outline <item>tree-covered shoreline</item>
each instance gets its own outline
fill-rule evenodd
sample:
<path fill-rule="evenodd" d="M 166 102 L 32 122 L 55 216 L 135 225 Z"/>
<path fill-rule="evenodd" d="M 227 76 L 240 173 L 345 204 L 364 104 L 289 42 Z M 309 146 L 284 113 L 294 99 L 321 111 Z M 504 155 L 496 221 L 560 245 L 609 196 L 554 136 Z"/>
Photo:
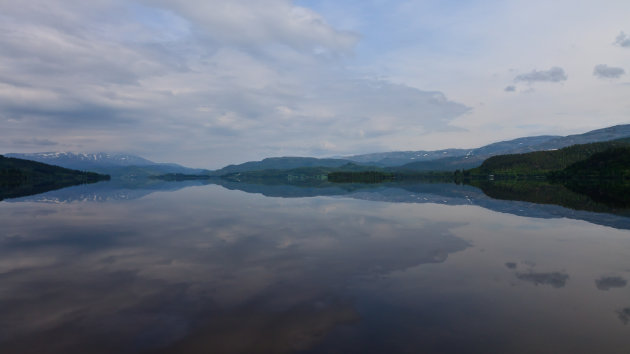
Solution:
<path fill-rule="evenodd" d="M 110 176 L 91 172 L 74 170 L 33 161 L 15 158 L 8 158 L 0 155 L 0 200 L 8 198 L 15 198 L 23 196 L 41 193 L 52 190 L 79 184 L 93 183 L 110 179 Z"/>

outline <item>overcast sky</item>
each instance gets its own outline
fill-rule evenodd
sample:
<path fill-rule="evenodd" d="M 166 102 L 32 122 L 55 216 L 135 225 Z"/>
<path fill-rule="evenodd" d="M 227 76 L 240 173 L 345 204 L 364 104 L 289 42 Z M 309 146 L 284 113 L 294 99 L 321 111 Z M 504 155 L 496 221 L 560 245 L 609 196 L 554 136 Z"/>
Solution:
<path fill-rule="evenodd" d="M 616 124 L 630 123 L 630 1 L 531 0 L 525 1 L 454 0 L 450 1 L 340 0 L 0 0 L 0 153 L 54 151 L 93 152 L 128 152 L 161 162 L 176 162 L 195 167 L 213 168 L 271 156 L 331 156 L 385 151 L 477 147 L 491 142 L 530 135 L 579 133 Z"/>

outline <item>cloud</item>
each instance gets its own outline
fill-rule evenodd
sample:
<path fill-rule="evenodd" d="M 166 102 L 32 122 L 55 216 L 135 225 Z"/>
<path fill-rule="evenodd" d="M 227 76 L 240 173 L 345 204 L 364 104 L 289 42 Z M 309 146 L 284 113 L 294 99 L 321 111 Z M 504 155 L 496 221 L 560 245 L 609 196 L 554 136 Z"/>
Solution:
<path fill-rule="evenodd" d="M 58 145 L 58 143 L 47 139 L 43 139 L 34 138 L 30 139 L 15 139 L 11 142 L 16 145 L 37 146 L 53 146 Z"/>
<path fill-rule="evenodd" d="M 303 50 L 325 49 L 330 50 L 351 50 L 357 41 L 359 36 L 350 32 L 337 30 L 330 26 L 321 15 L 307 8 L 293 5 L 293 1 L 285 0 L 274 0 L 262 2 L 254 2 L 247 0 L 219 1 L 221 0 L 201 1 L 177 0 L 145 0 L 146 4 L 169 10 L 190 21 L 197 29 L 202 37 L 215 42 L 232 45 L 241 45 L 247 47 L 263 45 L 272 42 L 282 44 L 296 49 Z"/>
<path fill-rule="evenodd" d="M 567 76 L 563 68 L 557 67 L 553 67 L 548 70 L 539 71 L 535 70 L 529 73 L 518 75 L 514 80 L 518 82 L 522 81 L 530 83 L 537 82 L 561 82 L 567 80 Z"/>
<path fill-rule="evenodd" d="M 617 312 L 618 317 L 623 324 L 626 325 L 630 322 L 630 307 L 628 307 L 617 311 L 616 314 Z"/>
<path fill-rule="evenodd" d="M 620 277 L 616 276 L 612 277 L 603 277 L 595 281 L 597 289 L 604 291 L 606 291 L 612 288 L 621 288 L 626 286 L 628 282 L 624 279 Z"/>
<path fill-rule="evenodd" d="M 625 70 L 623 68 L 619 67 L 610 67 L 604 64 L 599 64 L 594 67 L 593 75 L 598 77 L 601 78 L 618 78 L 625 74 Z"/>
<path fill-rule="evenodd" d="M 138 338 L 149 335 L 152 339 L 145 344 L 152 348 L 181 340 L 187 333 L 200 333 L 209 320 L 226 331 L 218 331 L 227 338 L 243 339 L 243 322 L 253 323 L 250 334 L 259 339 L 261 327 L 256 325 L 275 323 L 275 331 L 299 336 L 298 342 L 310 337 L 325 338 L 325 331 L 335 329 L 330 320 L 355 319 L 346 312 L 346 284 L 355 279 L 379 279 L 393 273 L 444 262 L 451 255 L 472 246 L 450 232 L 458 223 L 432 221 L 421 216 L 404 221 L 378 210 L 367 211 L 356 207 L 352 200 L 331 200 L 324 204 L 312 199 L 288 203 L 277 199 L 252 205 L 256 198 L 230 198 L 228 202 L 208 203 L 207 195 L 222 195 L 222 191 L 203 189 L 212 194 L 195 193 L 173 212 L 146 198 L 109 207 L 102 203 L 65 203 L 51 208 L 50 203 L 7 208 L 0 214 L 0 272 L 2 279 L 0 303 L 4 304 L 0 324 L 11 331 L 3 331 L 3 349 L 10 339 L 15 352 L 43 352 L 32 348 L 41 342 L 31 340 L 45 333 L 70 338 L 66 345 L 73 352 L 92 352 L 95 343 L 115 335 L 121 348 L 108 347 L 108 352 L 120 352 L 133 345 L 143 351 L 155 351 L 137 345 Z M 138 208 L 155 217 L 138 218 L 128 217 Z M 27 222 L 52 209 L 57 212 L 45 216 L 46 222 Z M 174 240 L 172 235 L 178 231 L 184 236 Z M 26 338 L 21 346 L 14 346 L 21 338 Z M 253 301 L 261 312 L 251 310 Z M 287 340 L 295 351 L 295 340 Z M 52 290 L 50 284 L 63 284 Z M 331 207 L 338 212 L 324 212 Z M 226 352 L 207 349 L 203 352 Z M 221 317 L 208 315 L 221 312 Z M 258 237 L 263 229 L 266 237 Z M 109 296 L 101 296 L 105 288 Z M 105 232 L 102 225 L 111 225 Z"/>
<path fill-rule="evenodd" d="M 516 87 L 512 85 L 505 87 L 504 91 L 507 92 L 514 92 L 516 91 Z"/>
<path fill-rule="evenodd" d="M 448 129 L 451 121 L 470 111 L 469 107 L 451 100 L 443 93 L 369 78 L 346 68 L 343 59 L 352 54 L 359 40 L 357 33 L 336 29 L 315 11 L 298 6 L 289 0 L 253 1 L 166 1 L 158 0 L 93 2 L 26 0 L 18 5 L 0 1 L 0 63 L 0 117 L 12 123 L 3 126 L 5 135 L 27 142 L 34 136 L 46 136 L 74 152 L 118 149 L 160 160 L 176 155 L 178 162 L 214 168 L 230 163 L 276 155 L 310 154 L 327 155 L 363 152 L 376 149 L 411 148 L 422 134 Z M 4 145 L 0 149 L 33 153 L 37 147 Z"/>
<path fill-rule="evenodd" d="M 569 278 L 568 274 L 558 272 L 542 273 L 533 273 L 517 273 L 516 277 L 521 280 L 533 283 L 536 285 L 542 284 L 543 285 L 549 285 L 555 288 L 561 288 L 565 286 L 566 282 Z"/>
<path fill-rule="evenodd" d="M 622 31 L 619 34 L 616 38 L 614 44 L 615 44 L 622 47 L 630 47 L 630 37 L 628 36 Z"/>

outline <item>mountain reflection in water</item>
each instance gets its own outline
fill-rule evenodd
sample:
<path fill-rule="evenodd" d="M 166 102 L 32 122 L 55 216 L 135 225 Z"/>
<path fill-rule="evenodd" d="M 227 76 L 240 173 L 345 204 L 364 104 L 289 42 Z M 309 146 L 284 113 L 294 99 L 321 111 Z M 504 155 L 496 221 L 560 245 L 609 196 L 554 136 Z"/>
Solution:
<path fill-rule="evenodd" d="M 218 178 L 208 180 L 164 181 L 153 179 L 145 179 L 126 181 L 116 180 L 88 185 L 81 185 L 44 193 L 34 189 L 31 196 L 6 200 L 10 202 L 33 201 L 55 203 L 63 203 L 81 201 L 120 201 L 137 199 L 158 191 L 175 191 L 186 187 L 213 184 L 217 184 L 229 189 L 264 195 L 269 197 L 296 198 L 324 196 L 340 196 L 357 199 L 399 203 L 431 203 L 451 205 L 477 205 L 490 210 L 528 217 L 545 218 L 569 218 L 617 228 L 630 229 L 630 186 L 623 184 L 582 184 L 572 183 L 567 186 L 540 181 L 477 181 L 470 185 L 462 185 L 451 183 L 418 183 L 348 184 L 324 183 L 317 186 L 307 186 L 292 184 L 252 184 L 229 181 Z"/>
<path fill-rule="evenodd" d="M 630 288 L 624 284 L 630 277 L 630 232 L 624 229 L 628 222 L 623 215 L 574 210 L 555 205 L 491 199 L 476 187 L 441 184 L 417 185 L 332 186 L 313 188 L 232 184 L 203 186 L 200 182 L 151 182 L 122 186 L 114 181 L 86 186 L 78 186 L 0 203 L 0 312 L 0 352 L 5 353 L 156 353 L 427 352 L 617 352 L 630 346 L 627 324 Z"/>

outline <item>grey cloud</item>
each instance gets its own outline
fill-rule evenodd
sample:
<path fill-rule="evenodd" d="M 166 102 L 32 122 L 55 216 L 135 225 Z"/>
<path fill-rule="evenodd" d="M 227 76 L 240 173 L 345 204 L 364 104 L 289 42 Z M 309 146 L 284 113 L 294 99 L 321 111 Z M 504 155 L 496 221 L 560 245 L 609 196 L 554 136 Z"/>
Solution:
<path fill-rule="evenodd" d="M 551 69 L 539 71 L 535 70 L 529 73 L 518 75 L 515 79 L 515 81 L 522 81 L 530 83 L 537 82 L 561 82 L 567 80 L 567 76 L 563 68 L 557 67 L 552 67 Z"/>
<path fill-rule="evenodd" d="M 617 311 L 617 314 L 620 321 L 622 321 L 623 324 L 626 325 L 630 322 L 630 307 L 628 307 Z"/>
<path fill-rule="evenodd" d="M 630 48 L 630 37 L 627 35 L 626 35 L 622 30 L 616 38 L 614 43 L 619 46 L 624 47 Z"/>
<path fill-rule="evenodd" d="M 81 203 L 81 208 L 68 204 L 53 208 L 47 203 L 37 207 L 15 208 L 0 214 L 3 231 L 0 235 L 0 271 L 3 281 L 0 303 L 5 304 L 0 322 L 4 328 L 11 328 L 10 337 L 27 339 L 16 352 L 29 352 L 38 350 L 26 350 L 41 333 L 68 334 L 71 342 L 88 337 L 84 347 L 93 349 L 95 341 L 117 335 L 116 344 L 138 350 L 137 339 L 152 333 L 146 345 L 162 344 L 181 340 L 182 332 L 199 334 L 197 325 L 209 320 L 206 314 L 223 313 L 222 317 L 210 316 L 219 328 L 226 328 L 226 320 L 234 322 L 234 331 L 243 327 L 243 322 L 285 324 L 289 332 L 302 338 L 312 332 L 287 318 L 309 319 L 313 311 L 283 314 L 308 304 L 308 308 L 324 310 L 335 319 L 345 312 L 336 301 L 346 298 L 344 285 L 353 279 L 371 279 L 418 266 L 443 262 L 451 254 L 465 250 L 471 245 L 449 232 L 456 224 L 411 220 L 407 223 L 379 212 L 379 207 L 371 206 L 372 215 L 353 207 L 353 201 L 336 201 L 326 204 L 349 212 L 341 213 L 314 212 L 326 206 L 316 200 L 296 204 L 288 210 L 286 202 L 256 203 L 256 198 L 230 198 L 230 202 L 207 203 L 206 194 L 196 194 L 174 213 L 165 211 L 163 205 L 141 198 L 135 203 L 123 203 L 113 209 L 98 203 Z M 23 222 L 40 213 L 55 209 L 61 211 L 46 218 L 47 222 Z M 139 209 L 156 218 L 130 218 L 126 216 Z M 262 313 L 251 313 L 253 301 L 270 316 L 260 322 Z M 318 324 L 317 337 L 322 338 L 322 318 L 305 322 Z M 78 352 L 91 352 L 81 347 L 67 345 Z M 103 231 L 103 221 L 113 221 L 107 231 Z M 108 347 L 108 352 L 121 352 L 120 348 Z M 178 232 L 184 236 L 175 241 L 172 235 Z M 82 222 L 77 227 L 76 216 L 81 214 Z M 240 335 L 225 335 L 232 338 L 242 339 L 242 331 Z M 258 337 L 260 326 L 251 330 Z M 383 233 L 396 236 L 383 239 Z M 350 224 L 342 230 L 337 225 Z M 45 314 L 48 321 L 38 321 Z M 107 290 L 109 296 L 98 296 Z M 52 289 L 50 284 L 63 284 Z M 26 249 L 30 257 L 23 257 Z"/>
<path fill-rule="evenodd" d="M 628 282 L 624 279 L 620 277 L 616 276 L 613 277 L 603 277 L 595 281 L 596 285 L 596 286 L 599 290 L 606 291 L 612 288 L 621 288 L 626 286 Z"/>
<path fill-rule="evenodd" d="M 610 67 L 604 64 L 599 64 L 594 67 L 593 75 L 598 77 L 601 78 L 618 78 L 625 74 L 625 70 L 623 68 L 619 67 Z"/>
<path fill-rule="evenodd" d="M 424 91 L 402 85 L 364 79 L 331 79 L 325 78 L 325 87 L 307 87 L 300 85 L 291 90 L 282 89 L 270 97 L 256 90 L 243 90 L 239 92 L 226 91 L 214 97 L 213 107 L 204 109 L 209 117 L 216 115 L 206 123 L 214 133 L 224 129 L 241 131 L 240 137 L 256 148 L 260 155 L 254 158 L 261 158 L 270 155 L 301 154 L 331 155 L 336 151 L 353 151 L 370 148 L 384 142 L 390 142 L 409 135 L 414 141 L 424 132 L 446 129 L 451 120 L 469 111 L 469 107 L 450 100 L 440 92 Z M 242 125 L 249 129 L 237 129 Z"/>
<path fill-rule="evenodd" d="M 536 285 L 542 284 L 543 285 L 549 285 L 555 288 L 559 288 L 564 287 L 570 275 L 558 272 L 552 272 L 550 273 L 517 273 L 516 275 L 518 279 L 529 282 L 533 283 Z"/>
<path fill-rule="evenodd" d="M 508 269 L 516 269 L 517 267 L 517 263 L 513 262 L 506 262 L 505 265 Z"/>
<path fill-rule="evenodd" d="M 26 145 L 31 146 L 29 145 L 40 146 L 53 146 L 58 145 L 58 143 L 47 139 L 43 139 L 33 138 L 31 139 L 15 139 L 11 142 L 16 145 Z"/>
<path fill-rule="evenodd" d="M 516 87 L 512 85 L 505 87 L 504 91 L 507 92 L 514 92 L 516 91 Z"/>
<path fill-rule="evenodd" d="M 104 148 L 134 153 L 158 160 L 168 159 L 208 167 L 217 167 L 242 160 L 251 160 L 278 154 L 307 154 L 318 146 L 322 155 L 362 152 L 376 146 L 386 148 L 412 146 L 423 133 L 448 129 L 451 121 L 469 111 L 469 107 L 448 99 L 444 94 L 381 81 L 359 78 L 343 68 L 338 58 L 353 49 L 357 41 L 357 35 L 332 28 L 319 14 L 284 0 L 266 2 L 236 1 L 175 1 L 145 0 L 128 12 L 130 3 L 122 0 L 85 2 L 75 0 L 63 1 L 25 0 L 18 5 L 0 1 L 0 48 L 0 116 L 13 120 L 3 132 L 22 143 L 36 136 L 44 136 L 62 145 L 97 151 Z M 27 149 L 26 145 L 0 146 L 6 150 Z"/>
<path fill-rule="evenodd" d="M 246 46 L 257 46 L 271 42 L 279 43 L 299 50 L 308 49 L 350 50 L 356 43 L 359 37 L 355 34 L 334 29 L 317 13 L 309 9 L 294 5 L 291 1 L 281 0 L 274 0 L 262 2 L 254 2 L 246 0 L 233 0 L 228 2 L 220 0 L 202 1 L 186 1 L 144 0 L 146 4 L 160 7 L 166 10 L 171 11 L 187 19 L 201 30 L 204 37 L 217 42 L 235 44 Z"/>

